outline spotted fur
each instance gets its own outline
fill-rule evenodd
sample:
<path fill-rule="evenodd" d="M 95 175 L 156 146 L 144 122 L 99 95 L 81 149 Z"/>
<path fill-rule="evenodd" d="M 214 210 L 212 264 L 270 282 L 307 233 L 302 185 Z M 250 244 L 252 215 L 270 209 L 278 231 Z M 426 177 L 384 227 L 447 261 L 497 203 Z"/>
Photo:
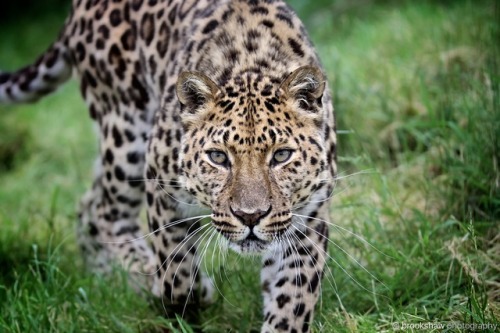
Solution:
<path fill-rule="evenodd" d="M 93 186 L 81 201 L 78 228 L 78 240 L 89 267 L 106 272 L 113 262 L 120 262 L 132 272 L 150 272 L 155 279 L 144 281 L 154 293 L 174 303 L 191 304 L 200 282 L 197 253 L 198 240 L 203 233 L 192 207 L 197 206 L 209 210 L 212 232 L 219 232 L 234 250 L 241 253 L 260 253 L 262 257 L 261 283 L 264 302 L 262 332 L 308 332 L 319 293 L 327 247 L 328 227 L 328 200 L 336 170 L 336 141 L 334 115 L 328 85 L 317 56 L 301 22 L 286 4 L 278 0 L 113 0 L 73 0 L 73 9 L 59 38 L 37 62 L 17 72 L 0 74 L 0 102 L 31 102 L 52 91 L 73 73 L 80 79 L 81 93 L 99 130 L 99 155 Z M 151 244 L 141 238 L 138 218 L 144 194 L 152 238 Z"/>

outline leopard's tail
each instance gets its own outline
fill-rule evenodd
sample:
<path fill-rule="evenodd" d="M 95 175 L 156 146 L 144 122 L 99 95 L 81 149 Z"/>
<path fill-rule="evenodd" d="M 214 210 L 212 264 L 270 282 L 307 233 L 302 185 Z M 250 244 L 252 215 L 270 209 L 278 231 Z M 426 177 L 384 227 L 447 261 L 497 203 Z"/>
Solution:
<path fill-rule="evenodd" d="M 71 63 L 67 47 L 62 42 L 57 41 L 44 53 L 38 58 L 36 62 L 17 71 L 9 73 L 7 72 L 0 72 L 0 103 L 14 103 L 33 102 L 46 95 L 52 92 L 59 86 L 70 78 L 71 74 Z"/>

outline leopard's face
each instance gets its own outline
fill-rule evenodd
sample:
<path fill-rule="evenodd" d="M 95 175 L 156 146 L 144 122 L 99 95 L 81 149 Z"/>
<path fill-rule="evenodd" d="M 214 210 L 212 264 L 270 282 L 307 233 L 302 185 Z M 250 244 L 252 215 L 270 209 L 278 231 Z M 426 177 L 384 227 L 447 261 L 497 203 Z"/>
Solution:
<path fill-rule="evenodd" d="M 261 252 L 278 242 L 288 233 L 299 226 L 292 224 L 292 212 L 307 204 L 314 195 L 324 191 L 327 183 L 327 157 L 321 125 L 322 108 L 321 97 L 324 86 L 306 87 L 307 91 L 292 95 L 288 89 L 281 86 L 274 92 L 268 91 L 259 96 L 240 96 L 220 92 L 210 81 L 206 81 L 211 94 L 203 97 L 197 91 L 196 102 L 202 104 L 202 108 L 192 112 L 184 110 L 183 120 L 185 125 L 182 148 L 181 162 L 185 187 L 199 202 L 212 210 L 212 226 L 228 239 L 232 248 L 239 252 Z M 190 101 L 180 92 L 179 99 L 185 102 L 184 108 L 201 107 L 189 105 Z M 209 78 L 197 75 L 205 81 Z M 322 90 L 310 92 L 313 88 Z"/>

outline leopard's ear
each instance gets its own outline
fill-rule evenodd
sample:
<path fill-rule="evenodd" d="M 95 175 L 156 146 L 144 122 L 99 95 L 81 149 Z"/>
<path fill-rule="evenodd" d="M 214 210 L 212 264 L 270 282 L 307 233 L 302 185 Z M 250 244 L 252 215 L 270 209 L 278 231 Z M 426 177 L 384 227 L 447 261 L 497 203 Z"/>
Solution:
<path fill-rule="evenodd" d="M 311 66 L 302 66 L 291 73 L 282 83 L 280 87 L 280 92 L 284 97 L 292 102 L 295 107 L 293 108 L 312 114 L 319 114 L 322 109 L 322 99 L 326 83 L 326 78 L 319 68 Z"/>
<path fill-rule="evenodd" d="M 181 117 L 187 120 L 198 115 L 209 108 L 211 103 L 215 102 L 216 97 L 220 90 L 212 80 L 202 73 L 185 71 L 179 75 L 176 85 L 176 92 L 182 108 Z"/>

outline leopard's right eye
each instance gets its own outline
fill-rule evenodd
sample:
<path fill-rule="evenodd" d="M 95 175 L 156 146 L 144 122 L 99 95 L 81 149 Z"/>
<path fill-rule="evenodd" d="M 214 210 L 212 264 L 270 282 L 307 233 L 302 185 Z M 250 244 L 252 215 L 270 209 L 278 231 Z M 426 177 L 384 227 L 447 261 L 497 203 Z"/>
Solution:
<path fill-rule="evenodd" d="M 224 152 L 220 151 L 211 151 L 207 153 L 210 159 L 213 163 L 224 167 L 228 167 L 229 165 L 229 160 L 227 156 Z"/>
<path fill-rule="evenodd" d="M 274 165 L 282 164 L 288 161 L 290 158 L 292 154 L 293 150 L 289 149 L 280 149 L 274 153 L 273 158 L 271 162 Z"/>

